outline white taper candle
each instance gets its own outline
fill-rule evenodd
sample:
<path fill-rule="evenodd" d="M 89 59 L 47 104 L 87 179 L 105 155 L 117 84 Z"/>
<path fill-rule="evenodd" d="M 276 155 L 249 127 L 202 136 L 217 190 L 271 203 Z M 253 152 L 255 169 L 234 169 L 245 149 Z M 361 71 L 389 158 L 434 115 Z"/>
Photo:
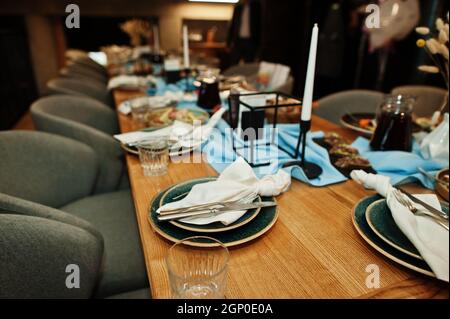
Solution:
<path fill-rule="evenodd" d="M 183 48 L 184 62 L 184 66 L 185 68 L 189 68 L 190 67 L 189 50 L 189 43 L 188 32 L 188 28 L 185 24 L 183 27 Z"/>
<path fill-rule="evenodd" d="M 159 33 L 159 29 L 157 25 L 153 25 L 152 30 L 153 28 L 153 32 L 154 48 L 154 52 L 155 54 L 159 54 L 160 52 Z"/>
<path fill-rule="evenodd" d="M 314 83 L 315 72 L 316 58 L 318 38 L 318 32 L 319 30 L 316 22 L 313 28 L 312 33 L 309 55 L 307 71 L 305 83 L 304 94 L 302 104 L 301 121 L 309 121 L 311 118 L 312 106 Z"/>

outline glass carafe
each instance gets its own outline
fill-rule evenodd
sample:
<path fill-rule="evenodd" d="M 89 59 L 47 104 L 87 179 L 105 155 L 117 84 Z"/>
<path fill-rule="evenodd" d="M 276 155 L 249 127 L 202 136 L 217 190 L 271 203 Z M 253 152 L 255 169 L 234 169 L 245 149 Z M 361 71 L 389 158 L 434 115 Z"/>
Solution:
<path fill-rule="evenodd" d="M 411 152 L 412 146 L 412 111 L 415 101 L 415 97 L 404 95 L 387 95 L 384 99 L 378 110 L 377 119 L 377 125 L 371 141 L 370 145 L 373 150 L 386 151 L 395 150 Z"/>

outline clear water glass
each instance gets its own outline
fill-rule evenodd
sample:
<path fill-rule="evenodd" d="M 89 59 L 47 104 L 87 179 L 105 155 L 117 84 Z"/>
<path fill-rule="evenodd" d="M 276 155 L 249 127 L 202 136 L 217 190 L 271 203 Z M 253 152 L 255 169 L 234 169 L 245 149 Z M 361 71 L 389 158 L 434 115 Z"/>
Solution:
<path fill-rule="evenodd" d="M 132 117 L 135 122 L 144 124 L 146 120 L 145 118 L 150 108 L 149 109 L 148 100 L 145 98 L 138 98 L 130 101 L 130 105 Z"/>
<path fill-rule="evenodd" d="M 195 236 L 184 239 L 173 245 L 170 249 L 166 260 L 169 274 L 169 278 L 173 297 L 179 299 L 219 299 L 224 298 L 227 276 L 227 272 L 229 257 L 228 249 L 219 241 L 210 237 L 200 236 Z M 197 245 L 213 244 L 215 247 L 197 247 L 186 245 L 186 242 L 193 243 Z"/>
<path fill-rule="evenodd" d="M 159 138 L 148 139 L 142 142 L 137 145 L 139 156 L 140 162 L 145 176 L 158 176 L 165 175 L 167 172 L 169 160 L 169 145 L 167 137 L 157 137 Z"/>

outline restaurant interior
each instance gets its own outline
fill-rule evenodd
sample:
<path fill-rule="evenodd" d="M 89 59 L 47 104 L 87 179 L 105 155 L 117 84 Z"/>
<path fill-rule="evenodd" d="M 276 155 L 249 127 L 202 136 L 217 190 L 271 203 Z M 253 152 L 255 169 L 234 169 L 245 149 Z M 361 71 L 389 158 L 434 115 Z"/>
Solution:
<path fill-rule="evenodd" d="M 449 299 L 449 239 L 448 212 L 449 190 L 449 8 L 447 0 L 75 0 L 1 0 L 0 9 L 0 299 L 245 299 L 436 299 Z"/>

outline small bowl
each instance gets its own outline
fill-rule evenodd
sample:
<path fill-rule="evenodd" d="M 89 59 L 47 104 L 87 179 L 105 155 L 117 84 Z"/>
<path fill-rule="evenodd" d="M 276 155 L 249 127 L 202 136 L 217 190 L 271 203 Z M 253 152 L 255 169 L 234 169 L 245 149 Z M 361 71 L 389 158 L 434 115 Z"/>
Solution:
<path fill-rule="evenodd" d="M 437 193 L 441 196 L 448 202 L 449 200 L 449 188 L 447 183 L 447 187 L 441 183 L 438 183 L 437 181 L 435 189 Z M 436 178 L 440 180 L 443 180 L 443 176 L 449 174 L 449 169 L 443 169 L 437 173 Z"/>

